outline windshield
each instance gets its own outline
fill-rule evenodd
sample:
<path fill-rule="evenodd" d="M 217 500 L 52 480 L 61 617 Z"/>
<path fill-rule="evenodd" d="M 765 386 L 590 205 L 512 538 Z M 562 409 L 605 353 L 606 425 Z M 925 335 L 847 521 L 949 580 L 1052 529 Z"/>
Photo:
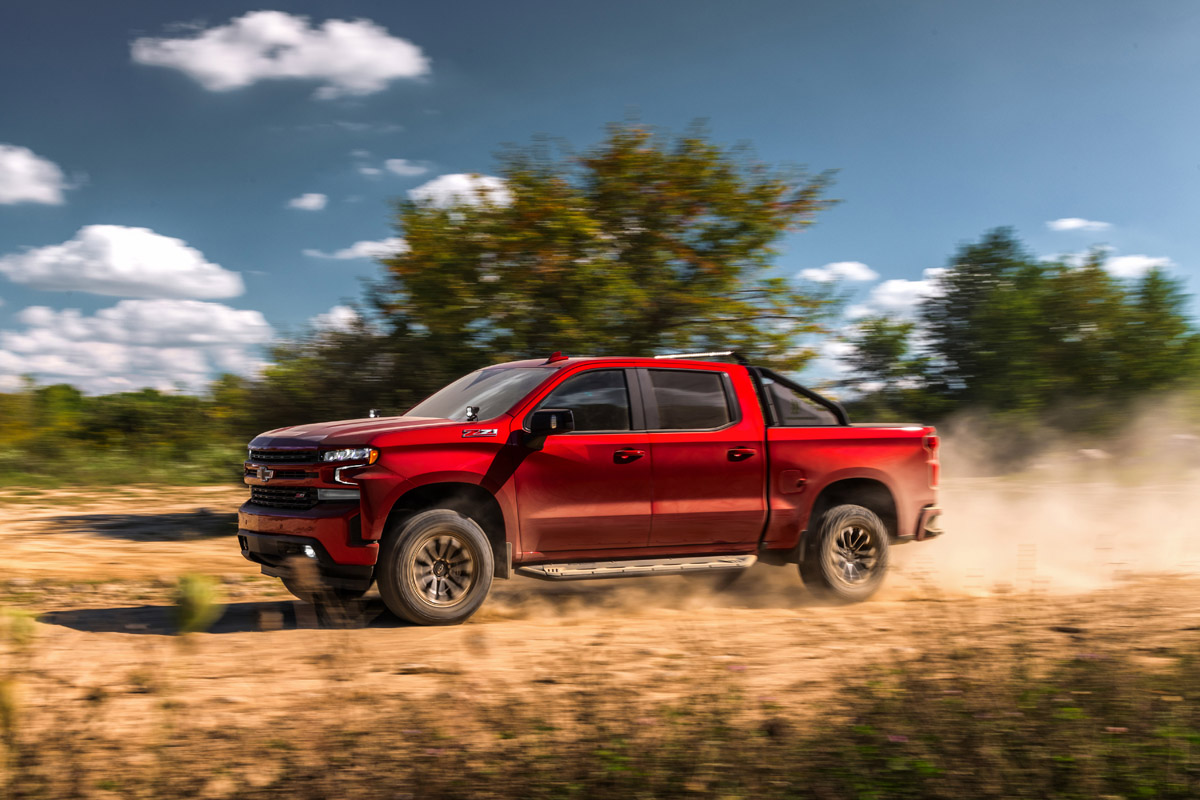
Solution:
<path fill-rule="evenodd" d="M 549 376 L 549 371 L 543 368 L 496 367 L 475 371 L 446 386 L 407 412 L 407 416 L 442 418 L 457 421 L 472 421 L 467 412 L 468 405 L 476 410 L 472 417 L 479 420 L 491 419 L 506 412 L 532 389 Z"/>

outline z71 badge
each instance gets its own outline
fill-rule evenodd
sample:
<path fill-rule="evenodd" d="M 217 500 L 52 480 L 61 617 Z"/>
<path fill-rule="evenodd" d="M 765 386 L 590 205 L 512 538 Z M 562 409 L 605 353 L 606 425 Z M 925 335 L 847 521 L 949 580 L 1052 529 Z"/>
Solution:
<path fill-rule="evenodd" d="M 498 428 L 484 428 L 482 429 L 462 429 L 462 438 L 467 438 L 488 437 L 498 435 Z"/>

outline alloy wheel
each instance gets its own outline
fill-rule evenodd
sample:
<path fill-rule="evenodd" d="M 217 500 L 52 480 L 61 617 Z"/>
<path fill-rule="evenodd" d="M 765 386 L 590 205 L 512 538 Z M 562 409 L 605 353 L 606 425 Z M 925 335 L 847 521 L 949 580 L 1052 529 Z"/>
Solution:
<path fill-rule="evenodd" d="M 477 559 L 470 545 L 452 534 L 433 532 L 416 549 L 415 555 L 408 571 L 410 583 L 416 594 L 431 605 L 439 607 L 453 606 L 463 601 L 469 594 L 477 579 Z"/>

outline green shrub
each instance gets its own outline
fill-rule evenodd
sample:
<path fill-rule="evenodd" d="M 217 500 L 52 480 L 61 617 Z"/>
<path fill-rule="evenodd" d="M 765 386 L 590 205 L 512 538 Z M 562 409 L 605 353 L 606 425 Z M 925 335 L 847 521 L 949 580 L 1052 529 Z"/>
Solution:
<path fill-rule="evenodd" d="M 180 577 L 176 587 L 174 608 L 177 631 L 182 634 L 206 631 L 223 615 L 224 607 L 220 600 L 217 582 L 209 576 L 197 574 L 187 574 Z"/>

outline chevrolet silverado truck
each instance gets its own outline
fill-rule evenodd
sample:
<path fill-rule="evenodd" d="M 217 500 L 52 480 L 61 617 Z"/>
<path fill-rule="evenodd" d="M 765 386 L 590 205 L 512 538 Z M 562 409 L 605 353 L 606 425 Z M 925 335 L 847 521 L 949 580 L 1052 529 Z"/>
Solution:
<path fill-rule="evenodd" d="M 556 353 L 547 359 L 509 362 L 471 372 L 403 414 L 278 428 L 253 438 L 244 467 L 251 498 L 238 511 L 241 553 L 302 598 L 358 598 L 374 583 L 391 612 L 418 625 L 463 622 L 482 605 L 494 579 L 520 575 L 557 580 L 743 570 L 755 563 L 797 564 L 803 581 L 815 594 L 837 601 L 862 601 L 876 591 L 884 577 L 891 545 L 938 536 L 938 438 L 933 427 L 914 425 L 851 426 L 841 405 L 732 353 L 711 353 L 652 358 L 572 358 Z M 297 576 L 317 574 L 317 589 Z"/>

